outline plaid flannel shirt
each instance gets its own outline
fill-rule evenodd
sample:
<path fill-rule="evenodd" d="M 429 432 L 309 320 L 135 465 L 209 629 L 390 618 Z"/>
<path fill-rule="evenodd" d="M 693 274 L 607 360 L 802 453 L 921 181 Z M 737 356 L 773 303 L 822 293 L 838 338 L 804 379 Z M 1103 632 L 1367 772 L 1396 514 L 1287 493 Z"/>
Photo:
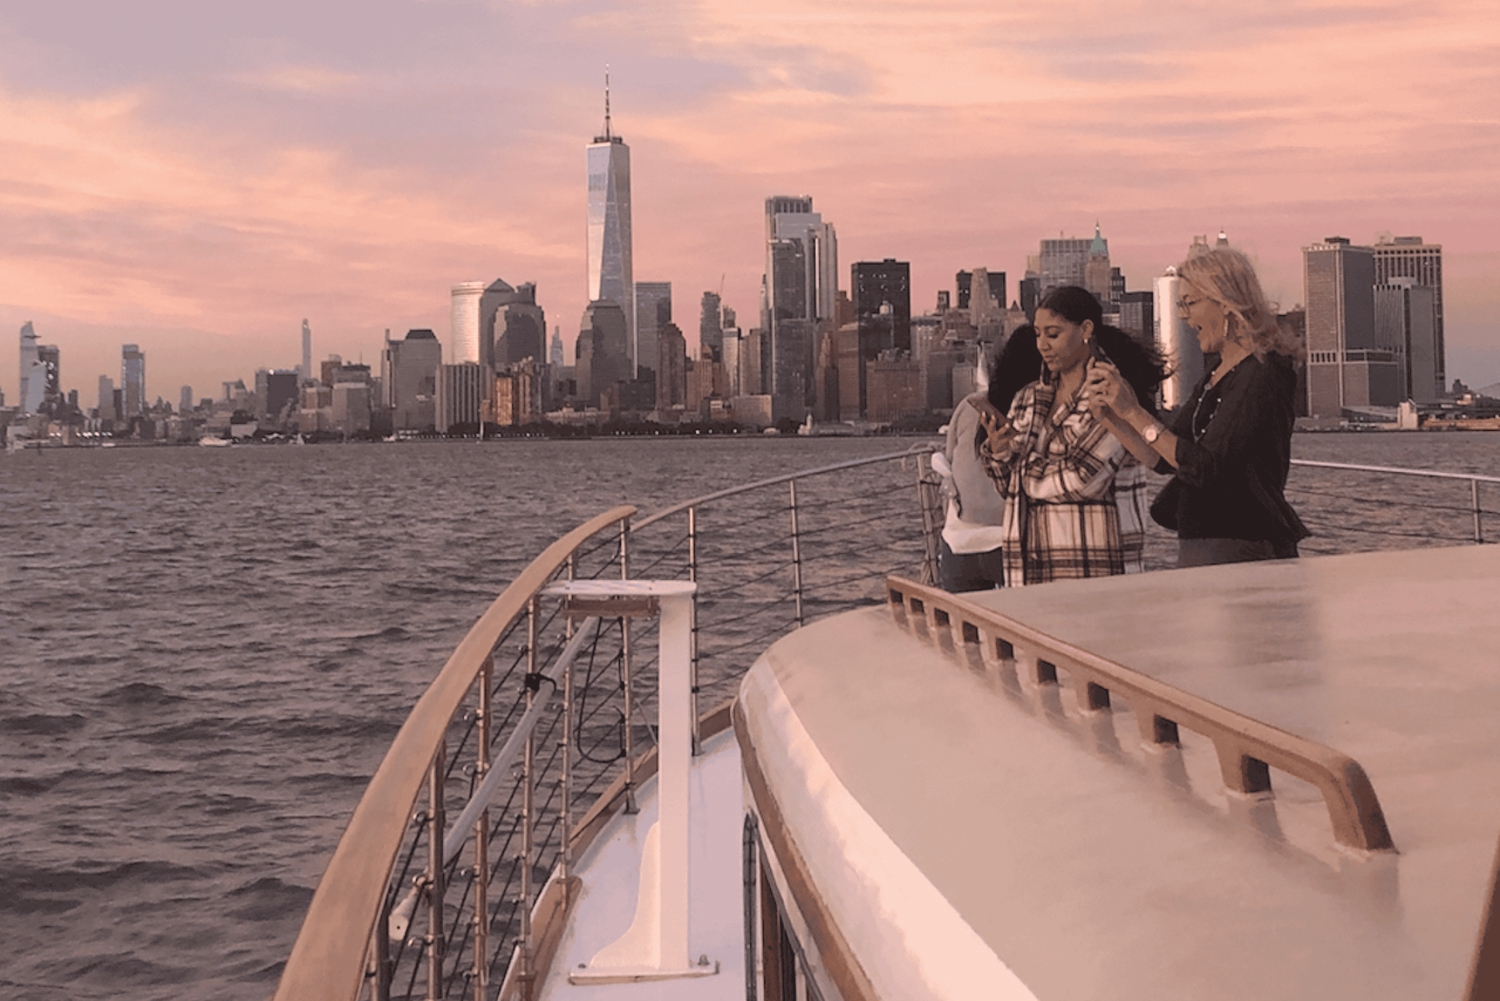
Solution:
<path fill-rule="evenodd" d="M 1102 576 L 1140 571 L 1146 519 L 1145 472 L 1101 422 L 1097 421 L 1082 402 L 1076 400 L 1057 426 L 1049 419 L 1057 390 L 1038 381 L 1022 389 L 1011 404 L 1010 419 L 1017 432 L 1016 445 L 1009 455 L 995 457 L 986 441 L 980 451 L 986 467 L 1007 499 L 1003 548 L 1007 584 L 1036 584 L 1058 579 Z"/>

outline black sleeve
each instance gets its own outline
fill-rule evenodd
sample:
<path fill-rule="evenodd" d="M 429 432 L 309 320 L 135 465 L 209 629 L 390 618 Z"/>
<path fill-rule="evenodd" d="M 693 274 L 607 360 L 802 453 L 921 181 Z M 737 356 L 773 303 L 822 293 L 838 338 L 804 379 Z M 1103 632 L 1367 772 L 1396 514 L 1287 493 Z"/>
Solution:
<path fill-rule="evenodd" d="M 1179 436 L 1176 449 L 1178 464 L 1177 475 L 1184 483 L 1199 488 L 1252 464 L 1252 455 L 1289 438 L 1295 420 L 1294 393 L 1283 392 L 1278 375 L 1271 363 L 1251 358 L 1242 363 L 1247 369 L 1236 374 L 1201 441 L 1195 442 L 1188 436 Z"/>

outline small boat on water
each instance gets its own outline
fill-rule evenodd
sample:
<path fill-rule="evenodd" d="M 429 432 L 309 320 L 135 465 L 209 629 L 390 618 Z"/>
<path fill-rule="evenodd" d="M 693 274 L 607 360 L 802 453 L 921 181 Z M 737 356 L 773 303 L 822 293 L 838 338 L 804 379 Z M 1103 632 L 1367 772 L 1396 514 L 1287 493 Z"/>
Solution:
<path fill-rule="evenodd" d="M 514 580 L 464 639 L 397 735 L 332 857 L 283 974 L 277 998 L 742 998 L 775 1001 L 896 998 L 1117 999 L 1500 998 L 1500 681 L 1492 640 L 1500 623 L 1500 547 L 1465 545 L 1169 571 L 956 596 L 931 586 L 938 501 L 924 455 L 888 455 L 722 491 L 640 518 L 628 506 L 605 512 L 557 540 Z M 877 552 L 865 544 L 872 521 L 908 518 L 911 536 Z M 1477 476 L 1470 479 L 1476 540 L 1484 531 Z"/>
<path fill-rule="evenodd" d="M 232 439 L 208 435 L 206 435 L 198 439 L 198 445 L 206 447 L 226 447 L 233 444 Z"/>

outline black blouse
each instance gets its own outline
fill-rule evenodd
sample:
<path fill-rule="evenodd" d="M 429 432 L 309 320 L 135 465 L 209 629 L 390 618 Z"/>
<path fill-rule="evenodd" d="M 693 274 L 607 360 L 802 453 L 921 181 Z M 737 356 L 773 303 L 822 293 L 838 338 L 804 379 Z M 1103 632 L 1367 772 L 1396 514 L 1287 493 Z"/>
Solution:
<path fill-rule="evenodd" d="M 1211 371 L 1204 374 L 1188 401 L 1165 421 L 1178 440 L 1176 450 L 1178 466 L 1175 477 L 1152 508 L 1153 517 L 1165 527 L 1176 530 L 1180 538 L 1230 538 L 1254 541 L 1293 542 L 1310 534 L 1284 497 L 1295 416 L 1296 372 L 1291 358 L 1270 352 L 1262 360 L 1250 355 L 1211 387 Z M 1158 466 L 1158 472 L 1173 472 L 1164 459 Z"/>

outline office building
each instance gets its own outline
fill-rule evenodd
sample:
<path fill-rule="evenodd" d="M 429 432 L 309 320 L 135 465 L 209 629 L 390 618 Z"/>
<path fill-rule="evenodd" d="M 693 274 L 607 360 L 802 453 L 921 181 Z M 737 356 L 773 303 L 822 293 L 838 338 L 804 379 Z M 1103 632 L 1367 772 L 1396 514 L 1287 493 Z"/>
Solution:
<path fill-rule="evenodd" d="M 1382 235 L 1373 247 L 1376 285 L 1392 284 L 1393 279 L 1410 278 L 1414 287 L 1424 287 L 1431 290 L 1434 303 L 1435 319 L 1432 341 L 1435 392 L 1441 396 L 1446 390 L 1445 343 L 1442 280 L 1442 248 L 1440 244 L 1425 244 L 1421 236 L 1388 237 Z M 1422 397 L 1415 395 L 1409 397 L 1420 402 Z"/>
<path fill-rule="evenodd" d="M 266 418 L 274 423 L 279 424 L 297 409 L 299 396 L 299 370 L 274 369 L 266 373 L 265 392 L 260 397 Z M 183 387 L 185 405 L 190 409 L 191 387 Z"/>
<path fill-rule="evenodd" d="M 1055 288 L 1071 285 L 1085 286 L 1085 276 L 1093 240 L 1060 237 L 1055 239 L 1044 239 L 1040 241 L 1040 252 L 1037 259 L 1038 301 Z"/>
<path fill-rule="evenodd" d="M 565 350 L 559 326 L 555 326 L 549 347 L 549 364 L 556 369 L 560 369 L 566 366 Z"/>
<path fill-rule="evenodd" d="M 635 338 L 632 351 L 634 370 L 633 378 L 645 377 L 643 370 L 655 371 L 658 361 L 657 339 L 659 330 L 672 321 L 672 290 L 670 282 L 643 282 L 635 283 Z"/>
<path fill-rule="evenodd" d="M 371 387 L 367 381 L 335 382 L 331 392 L 331 404 L 333 431 L 347 435 L 368 432 L 371 426 Z"/>
<path fill-rule="evenodd" d="M 122 346 L 122 366 L 121 383 L 123 392 L 124 412 L 122 416 L 126 419 L 139 415 L 144 411 L 146 406 L 145 365 L 145 355 L 136 344 L 127 344 Z"/>
<path fill-rule="evenodd" d="M 456 364 L 442 364 L 438 367 L 435 400 L 435 426 L 440 433 L 451 433 L 458 429 L 478 429 L 482 407 L 486 393 L 483 367 L 476 362 L 463 362 Z"/>
<path fill-rule="evenodd" d="M 687 391 L 687 354 L 685 337 L 675 323 L 669 321 L 661 326 L 657 340 L 658 346 L 658 357 L 656 367 L 656 392 L 655 405 L 658 412 L 688 406 Z"/>
<path fill-rule="evenodd" d="M 878 341 L 878 350 L 911 350 L 910 263 L 887 258 L 880 262 L 858 262 L 851 266 L 851 293 L 855 319 L 863 331 L 873 331 Z"/>
<path fill-rule="evenodd" d="M 884 352 L 867 363 L 867 419 L 875 423 L 887 423 L 924 413 L 926 408 L 926 386 L 921 364 L 903 351 L 894 350 Z"/>
<path fill-rule="evenodd" d="M 1346 408 L 1394 406 L 1400 401 L 1401 372 L 1396 345 L 1379 342 L 1375 318 L 1375 270 L 1373 248 L 1354 245 L 1344 237 L 1329 237 L 1324 242 L 1304 247 L 1304 279 L 1307 331 L 1308 411 L 1312 417 L 1340 417 Z"/>
<path fill-rule="evenodd" d="M 1408 400 L 1421 404 L 1437 403 L 1444 387 L 1443 375 L 1439 367 L 1438 309 L 1436 289 L 1418 283 L 1414 277 L 1390 277 L 1374 287 L 1374 313 L 1377 343 L 1395 348 L 1401 358 L 1397 400 Z"/>
<path fill-rule="evenodd" d="M 1168 374 L 1161 386 L 1162 404 L 1165 409 L 1176 409 L 1188 400 L 1204 372 L 1205 360 L 1195 331 L 1181 315 L 1178 303 L 1182 296 L 1182 281 L 1175 266 L 1169 266 L 1164 274 L 1155 280 L 1153 308 L 1156 346 L 1167 362 Z"/>
<path fill-rule="evenodd" d="M 495 372 L 530 358 L 540 365 L 546 362 L 546 330 L 544 310 L 537 303 L 535 283 L 527 282 L 514 287 L 497 278 L 485 290 L 480 299 L 480 362 Z"/>
<path fill-rule="evenodd" d="M 19 385 L 18 414 L 51 413 L 60 399 L 60 351 L 56 346 L 38 345 L 32 322 L 28 321 L 20 327 Z"/>
<path fill-rule="evenodd" d="M 1155 315 L 1155 298 L 1152 291 L 1121 292 L 1118 303 L 1120 328 L 1146 342 L 1151 342 L 1155 335 L 1156 324 Z"/>
<path fill-rule="evenodd" d="M 798 420 L 805 416 L 812 397 L 816 345 L 814 341 L 819 319 L 834 319 L 837 297 L 837 239 L 834 227 L 813 210 L 813 199 L 808 196 L 773 196 L 766 199 L 766 267 L 762 288 L 762 312 L 763 349 L 760 361 L 763 386 L 771 394 L 776 418 L 787 417 Z"/>
<path fill-rule="evenodd" d="M 598 406 L 602 393 L 619 383 L 632 381 L 632 363 L 630 357 L 630 327 L 625 311 L 613 301 L 592 302 L 586 309 L 575 348 L 575 374 L 579 395 L 588 406 Z"/>
<path fill-rule="evenodd" d="M 301 328 L 301 344 L 302 350 L 299 377 L 301 384 L 313 379 L 312 360 L 312 336 L 308 319 L 303 318 Z"/>
<path fill-rule="evenodd" d="M 435 407 L 438 371 L 442 363 L 442 348 L 433 331 L 429 329 L 410 329 L 403 340 L 386 342 L 382 359 L 382 405 L 391 411 L 393 430 L 425 431 L 436 428 L 436 412 Z"/>
<path fill-rule="evenodd" d="M 453 286 L 451 290 L 451 317 L 450 322 L 449 359 L 451 364 L 483 363 L 481 309 L 483 297 L 487 287 L 484 282 L 464 282 Z"/>
<path fill-rule="evenodd" d="M 606 302 L 614 304 L 621 310 L 627 324 L 626 353 L 631 369 L 629 377 L 633 379 L 635 362 L 635 300 L 632 243 L 630 150 L 622 138 L 612 132 L 608 79 L 606 75 L 604 131 L 586 149 L 587 181 L 587 266 L 588 296 L 590 303 Z"/>
<path fill-rule="evenodd" d="M 724 329 L 721 309 L 722 305 L 720 295 L 713 292 L 703 292 L 700 308 L 699 341 L 700 349 L 705 348 L 709 349 L 716 360 L 723 360 L 723 345 Z"/>
<path fill-rule="evenodd" d="M 110 377 L 101 375 L 98 379 L 98 400 L 97 415 L 100 420 L 112 422 L 117 419 L 118 415 L 116 408 L 116 391 L 113 381 Z"/>
<path fill-rule="evenodd" d="M 180 387 L 178 413 L 182 415 L 189 413 L 195 409 L 192 387 L 185 385 Z M 105 377 L 101 377 L 101 402 L 103 398 L 104 383 L 107 381 Z M 294 404 L 297 395 L 294 391 Z"/>

